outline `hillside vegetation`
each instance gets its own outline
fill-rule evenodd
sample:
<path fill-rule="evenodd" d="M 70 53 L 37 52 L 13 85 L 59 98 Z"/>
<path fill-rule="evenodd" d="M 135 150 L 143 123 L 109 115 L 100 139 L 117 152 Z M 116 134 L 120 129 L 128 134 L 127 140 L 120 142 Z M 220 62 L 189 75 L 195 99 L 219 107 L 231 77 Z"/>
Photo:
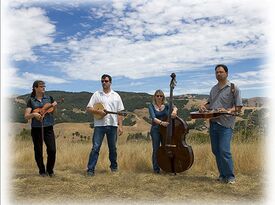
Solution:
<path fill-rule="evenodd" d="M 78 92 L 78 93 L 58 91 L 49 91 L 46 95 L 51 95 L 57 101 L 64 97 L 64 102 L 60 103 L 57 111 L 55 114 L 55 123 L 90 123 L 91 128 L 93 125 L 93 117 L 85 111 L 89 100 L 93 93 L 85 92 Z M 256 127 L 262 131 L 267 128 L 265 124 L 269 117 L 268 110 L 266 109 L 267 99 L 263 98 L 253 98 L 249 99 L 244 99 L 243 102 L 245 106 L 243 110 L 243 115 L 237 118 L 236 128 L 240 131 L 243 130 L 243 134 L 248 135 L 252 127 Z M 148 105 L 152 100 L 152 95 L 145 93 L 119 92 L 124 103 L 125 109 L 129 114 L 122 123 L 127 126 L 135 126 L 138 120 L 142 120 L 150 124 L 148 109 Z M 199 119 L 197 120 L 193 120 L 189 117 L 190 112 L 198 110 L 199 105 L 207 99 L 208 95 L 182 95 L 174 97 L 174 103 L 178 108 L 178 116 L 188 122 L 190 129 L 201 131 L 207 130 L 207 121 Z M 24 111 L 26 107 L 26 102 L 29 97 L 29 93 L 15 98 L 10 99 L 13 112 L 10 116 L 10 121 L 14 122 L 24 123 L 28 122 L 24 119 Z M 139 118 L 138 115 L 142 115 Z"/>

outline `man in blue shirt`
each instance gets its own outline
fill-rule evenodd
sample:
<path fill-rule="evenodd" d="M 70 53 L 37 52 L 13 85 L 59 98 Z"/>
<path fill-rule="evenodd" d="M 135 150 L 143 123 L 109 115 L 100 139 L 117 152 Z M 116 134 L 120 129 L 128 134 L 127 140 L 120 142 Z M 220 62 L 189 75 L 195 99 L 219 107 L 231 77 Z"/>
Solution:
<path fill-rule="evenodd" d="M 235 116 L 231 115 L 222 115 L 215 118 L 210 119 L 210 135 L 212 151 L 215 156 L 218 169 L 219 173 L 218 181 L 225 182 L 231 184 L 235 184 L 235 177 L 233 167 L 233 161 L 230 146 L 233 134 L 233 130 L 235 122 Z M 201 106 L 200 110 L 204 111 L 208 109 L 215 110 L 232 114 L 240 112 L 242 107 L 242 101 L 239 88 L 234 84 L 229 82 L 227 78 L 228 76 L 228 69 L 226 65 L 220 64 L 215 67 L 216 78 L 218 82 L 215 86 L 212 87 L 208 101 L 206 104 Z"/>

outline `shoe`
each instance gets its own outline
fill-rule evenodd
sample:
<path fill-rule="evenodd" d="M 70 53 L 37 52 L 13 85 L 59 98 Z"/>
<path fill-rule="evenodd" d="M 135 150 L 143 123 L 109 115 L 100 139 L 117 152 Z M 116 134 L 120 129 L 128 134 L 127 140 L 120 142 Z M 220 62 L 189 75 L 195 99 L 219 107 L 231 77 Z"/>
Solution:
<path fill-rule="evenodd" d="M 228 179 L 227 182 L 227 184 L 235 184 L 236 183 L 235 179 Z"/>
<path fill-rule="evenodd" d="M 111 168 L 111 172 L 117 172 L 119 170 L 116 168 Z"/>
<path fill-rule="evenodd" d="M 38 174 L 42 177 L 46 177 L 48 175 L 45 173 L 40 173 Z"/>
<path fill-rule="evenodd" d="M 56 175 L 53 173 L 48 173 L 49 177 L 54 177 Z"/>
<path fill-rule="evenodd" d="M 218 179 L 217 177 L 217 181 L 224 183 L 228 181 L 224 178 L 223 177 L 219 177 Z"/>
<path fill-rule="evenodd" d="M 156 174 L 160 174 L 160 170 L 154 170 L 155 175 Z"/>
<path fill-rule="evenodd" d="M 87 171 L 87 176 L 91 176 L 89 177 L 94 176 L 94 171 Z"/>

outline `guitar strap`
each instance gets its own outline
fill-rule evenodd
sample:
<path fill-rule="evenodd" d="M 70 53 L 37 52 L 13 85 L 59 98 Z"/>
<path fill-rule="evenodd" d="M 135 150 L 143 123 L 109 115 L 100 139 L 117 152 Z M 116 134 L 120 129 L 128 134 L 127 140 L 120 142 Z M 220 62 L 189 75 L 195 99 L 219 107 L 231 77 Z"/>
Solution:
<path fill-rule="evenodd" d="M 235 95 L 235 87 L 234 83 L 231 83 L 231 91 L 233 98 L 233 105 L 235 108 L 235 113 L 237 111 L 236 108 Z"/>

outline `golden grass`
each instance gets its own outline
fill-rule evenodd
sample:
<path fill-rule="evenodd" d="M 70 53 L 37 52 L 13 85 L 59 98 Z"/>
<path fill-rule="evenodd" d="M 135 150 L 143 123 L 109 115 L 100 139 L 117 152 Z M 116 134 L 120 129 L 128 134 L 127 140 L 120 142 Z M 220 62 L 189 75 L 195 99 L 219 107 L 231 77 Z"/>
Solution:
<path fill-rule="evenodd" d="M 151 169 L 151 161 L 152 147 L 151 142 L 130 142 L 118 145 L 118 158 L 119 168 L 126 171 L 135 171 L 139 172 Z M 234 162 L 234 168 L 236 173 L 247 174 L 253 174 L 263 172 L 263 163 L 264 155 L 263 148 L 258 141 L 253 143 L 232 143 L 232 151 Z M 71 168 L 85 171 L 90 151 L 92 146 L 90 142 L 71 142 L 66 140 L 58 139 L 57 142 L 57 155 L 56 168 L 63 169 Z M 191 168 L 192 172 L 201 173 L 205 170 L 212 172 L 216 172 L 216 165 L 213 154 L 212 154 L 210 145 L 208 144 L 196 144 L 192 145 L 195 158 L 195 162 Z M 16 150 L 13 161 L 15 166 L 24 168 L 28 167 L 36 168 L 36 164 L 34 162 L 33 146 L 31 141 L 17 141 L 13 143 Z M 109 168 L 108 149 L 106 139 L 104 139 L 100 152 L 97 169 L 104 170 Z M 44 151 L 45 153 L 45 146 Z"/>
<path fill-rule="evenodd" d="M 55 132 L 57 136 L 57 156 L 55 168 L 56 177 L 52 178 L 47 177 L 43 178 L 39 176 L 34 158 L 33 145 L 31 141 L 13 141 L 12 150 L 12 168 L 11 190 L 14 203 L 20 204 L 41 203 L 49 204 L 92 203 L 131 203 L 136 201 L 140 203 L 193 203 L 201 204 L 210 203 L 230 203 L 249 202 L 260 203 L 264 196 L 263 191 L 263 174 L 264 160 L 263 147 L 259 141 L 251 141 L 246 143 L 234 142 L 232 148 L 235 172 L 238 181 L 234 186 L 219 183 L 215 180 L 218 174 L 214 157 L 209 144 L 196 144 L 190 141 L 195 157 L 194 165 L 187 171 L 176 175 L 162 172 L 159 176 L 152 173 L 151 157 L 152 147 L 151 142 L 127 142 L 128 133 L 135 133 L 143 130 L 145 135 L 151 125 L 142 121 L 142 117 L 148 110 L 144 110 L 143 115 L 139 115 L 138 124 L 132 127 L 125 127 L 123 135 L 118 138 L 117 148 L 119 172 L 111 173 L 109 167 L 108 150 L 106 139 L 103 141 L 94 177 L 86 177 L 86 171 L 87 161 L 92 147 L 91 142 L 80 142 L 71 140 L 72 134 L 77 131 L 82 135 L 91 136 L 92 130 L 87 123 L 62 123 L 55 125 Z M 20 129 L 25 125 L 19 124 Z"/>
<path fill-rule="evenodd" d="M 151 146 L 151 142 L 130 142 L 118 145 L 118 157 L 119 169 L 127 171 L 140 172 L 151 169 L 151 154 L 152 150 Z M 77 170 L 85 170 L 92 145 L 88 142 L 71 142 L 63 140 L 57 140 L 57 155 L 56 168 L 62 170 L 70 168 Z M 232 151 L 234 162 L 234 168 L 236 173 L 249 175 L 262 172 L 263 170 L 263 157 L 262 147 L 256 142 L 252 143 L 232 143 Z M 198 173 L 211 172 L 216 172 L 216 164 L 209 144 L 194 144 L 192 146 L 195 158 L 194 164 L 191 168 L 192 172 Z M 16 151 L 14 157 L 14 162 L 16 167 L 28 168 L 31 167 L 35 169 L 36 165 L 34 161 L 33 146 L 31 141 L 15 141 L 15 147 Z M 101 149 L 97 166 L 97 170 L 104 170 L 109 169 L 108 149 L 106 139 L 104 139 Z"/>
<path fill-rule="evenodd" d="M 248 143 L 244 144 L 240 143 L 234 143 L 232 148 L 235 166 L 235 171 L 237 179 L 237 184 L 233 186 L 219 183 L 215 180 L 217 176 L 217 171 L 215 161 L 210 148 L 210 144 L 196 144 L 192 145 L 195 157 L 195 161 L 192 167 L 188 171 L 176 175 L 165 173 L 158 175 L 152 174 L 151 161 L 151 142 L 139 142 L 123 143 L 124 138 L 121 138 L 118 147 L 118 157 L 119 171 L 116 173 L 111 173 L 109 169 L 108 149 L 106 143 L 106 139 L 104 139 L 96 169 L 96 175 L 93 177 L 86 177 L 86 167 L 91 147 L 91 143 L 87 142 L 72 142 L 60 139 L 57 139 L 57 159 L 55 169 L 56 177 L 52 178 L 47 177 L 45 178 L 39 177 L 34 159 L 33 146 L 31 141 L 15 141 L 13 146 L 16 151 L 13 157 L 13 165 L 14 175 L 12 179 L 12 190 L 14 202 L 39 203 L 43 198 L 46 202 L 59 203 L 69 203 L 73 202 L 77 203 L 93 201 L 94 202 L 106 202 L 129 203 L 134 201 L 145 202 L 151 202 L 156 201 L 161 203 L 174 202 L 182 203 L 183 201 L 194 202 L 218 202 L 220 199 L 222 203 L 255 201 L 259 202 L 263 199 L 261 175 L 263 168 L 262 160 L 263 162 L 262 148 L 258 142 Z"/>

